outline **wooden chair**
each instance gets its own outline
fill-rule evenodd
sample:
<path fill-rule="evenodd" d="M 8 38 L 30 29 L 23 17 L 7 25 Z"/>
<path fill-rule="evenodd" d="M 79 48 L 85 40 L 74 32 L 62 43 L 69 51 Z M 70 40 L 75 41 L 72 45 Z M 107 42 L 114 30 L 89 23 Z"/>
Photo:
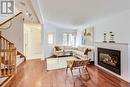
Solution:
<path fill-rule="evenodd" d="M 88 74 L 88 75 L 90 79 L 90 76 L 87 68 L 88 60 L 84 60 L 79 59 L 75 60 L 68 60 L 67 63 L 66 74 L 67 74 L 69 67 L 72 75 L 73 77 L 73 70 L 75 69 L 79 69 L 79 72 L 81 76 L 81 69 L 82 69 L 87 72 L 84 74 Z"/>

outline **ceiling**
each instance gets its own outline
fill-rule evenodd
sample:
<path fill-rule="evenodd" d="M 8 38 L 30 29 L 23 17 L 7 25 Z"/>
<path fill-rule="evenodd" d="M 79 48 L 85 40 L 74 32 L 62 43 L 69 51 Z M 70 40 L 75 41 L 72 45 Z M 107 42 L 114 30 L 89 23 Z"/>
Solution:
<path fill-rule="evenodd" d="M 74 28 L 85 25 L 86 24 L 90 22 L 101 18 L 106 16 L 110 16 L 110 15 L 114 14 L 130 9 L 130 0 L 32 0 L 34 6 L 34 2 L 36 2 L 37 1 L 40 13 L 44 21 L 50 23 L 55 24 L 55 25 L 64 27 L 69 28 Z M 37 9 L 36 7 L 35 9 Z"/>
<path fill-rule="evenodd" d="M 31 0 L 15 0 L 15 13 L 13 14 L 0 14 L 0 24 L 1 24 L 7 20 L 11 18 L 20 12 L 24 13 L 23 14 L 25 24 L 26 23 L 39 23 L 39 20 L 35 11 L 32 4 Z"/>
<path fill-rule="evenodd" d="M 25 21 L 26 22 L 38 23 L 39 21 L 36 14 L 32 5 L 31 0 L 15 0 L 15 6 L 18 11 L 23 12 Z"/>

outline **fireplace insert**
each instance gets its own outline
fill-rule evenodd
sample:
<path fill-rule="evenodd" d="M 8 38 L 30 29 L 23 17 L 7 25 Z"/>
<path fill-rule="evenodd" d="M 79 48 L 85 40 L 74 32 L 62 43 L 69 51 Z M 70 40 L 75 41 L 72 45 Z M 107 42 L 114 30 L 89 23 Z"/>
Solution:
<path fill-rule="evenodd" d="M 111 71 L 120 75 L 121 73 L 120 71 L 121 69 L 120 65 L 121 67 L 121 60 L 120 62 L 121 58 L 120 55 L 121 57 L 121 52 L 118 50 L 109 49 L 103 48 L 98 48 L 98 64 L 103 67 L 110 70 Z"/>

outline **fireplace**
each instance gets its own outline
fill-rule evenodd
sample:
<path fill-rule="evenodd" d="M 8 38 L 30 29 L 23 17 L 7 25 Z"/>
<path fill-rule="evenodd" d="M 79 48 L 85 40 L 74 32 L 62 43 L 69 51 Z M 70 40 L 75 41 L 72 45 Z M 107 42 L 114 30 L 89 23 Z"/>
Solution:
<path fill-rule="evenodd" d="M 121 60 L 120 62 L 121 58 L 120 55 L 121 57 L 121 52 L 118 50 L 109 49 L 103 48 L 98 48 L 98 64 L 103 67 L 110 70 L 111 71 L 115 73 L 120 75 L 121 73 L 120 71 L 121 69 L 120 65 L 121 67 Z"/>

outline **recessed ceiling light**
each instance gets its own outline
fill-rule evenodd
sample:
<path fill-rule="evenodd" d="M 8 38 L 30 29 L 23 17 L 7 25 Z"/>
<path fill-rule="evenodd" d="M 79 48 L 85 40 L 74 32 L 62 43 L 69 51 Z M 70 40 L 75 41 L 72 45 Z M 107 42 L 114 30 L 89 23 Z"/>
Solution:
<path fill-rule="evenodd" d="M 29 16 L 29 13 L 28 12 L 24 13 Z"/>

